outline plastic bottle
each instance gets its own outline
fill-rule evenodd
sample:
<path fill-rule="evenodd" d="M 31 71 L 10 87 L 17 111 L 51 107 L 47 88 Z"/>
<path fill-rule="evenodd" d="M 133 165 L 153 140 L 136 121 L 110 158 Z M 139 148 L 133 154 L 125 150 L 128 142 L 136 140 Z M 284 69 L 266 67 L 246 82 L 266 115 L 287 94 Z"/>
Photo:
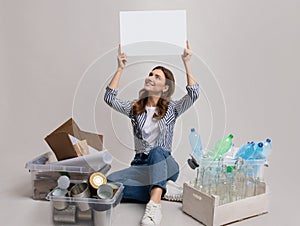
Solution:
<path fill-rule="evenodd" d="M 254 146 L 254 150 L 252 155 L 251 156 L 250 155 L 248 159 L 259 159 L 263 158 L 261 154 L 263 150 L 263 144 L 264 143 L 260 142 L 258 144 Z"/>
<path fill-rule="evenodd" d="M 254 148 L 255 144 L 256 143 L 253 142 L 249 143 L 249 144 L 245 150 L 245 152 L 239 157 L 241 157 L 246 160 L 250 158 L 253 154 L 254 152 Z"/>
<path fill-rule="evenodd" d="M 245 154 L 247 150 L 251 145 L 251 142 L 249 142 L 245 144 L 240 147 L 237 153 L 236 153 L 234 158 L 237 159 L 240 157 L 242 157 L 244 154 L 245 156 Z"/>
<path fill-rule="evenodd" d="M 234 185 L 233 187 L 235 191 L 236 196 L 236 200 L 242 199 L 245 198 L 246 186 L 246 175 L 245 170 L 242 165 L 235 170 L 233 177 L 233 181 Z"/>
<path fill-rule="evenodd" d="M 208 194 L 214 194 L 216 189 L 215 188 L 216 185 L 215 180 L 215 176 L 212 167 L 209 167 L 205 169 L 203 176 L 203 189 L 202 191 Z"/>
<path fill-rule="evenodd" d="M 222 169 L 219 174 L 218 177 L 216 188 L 216 193 L 220 198 L 220 204 L 224 204 L 229 202 L 230 200 L 230 196 L 229 198 L 230 192 L 230 185 L 228 182 L 228 178 L 227 173 L 226 166 L 222 166 Z"/>
<path fill-rule="evenodd" d="M 189 136 L 189 140 L 192 150 L 193 154 L 197 161 L 201 160 L 203 156 L 202 148 L 202 144 L 200 136 L 195 130 L 194 128 L 191 128 L 191 131 Z"/>
<path fill-rule="evenodd" d="M 233 178 L 234 180 L 233 176 L 234 166 L 228 166 L 226 167 L 227 175 L 227 181 L 229 188 L 229 202 L 236 201 L 236 192 L 234 188 L 234 183 Z"/>
<path fill-rule="evenodd" d="M 271 143 L 271 139 L 267 138 L 265 142 L 264 143 L 263 150 L 261 154 L 266 158 L 267 158 L 272 150 Z"/>
<path fill-rule="evenodd" d="M 220 157 L 230 149 L 232 145 L 232 141 L 233 135 L 231 134 L 227 137 L 225 137 L 218 141 L 213 149 L 208 152 L 208 156 L 213 160 L 219 159 Z"/>
<path fill-rule="evenodd" d="M 254 180 L 253 181 L 254 175 L 254 169 L 253 165 L 245 165 L 246 169 L 245 170 L 247 175 L 246 180 L 246 186 L 245 197 L 250 197 L 255 195 L 256 193 L 256 184 Z"/>

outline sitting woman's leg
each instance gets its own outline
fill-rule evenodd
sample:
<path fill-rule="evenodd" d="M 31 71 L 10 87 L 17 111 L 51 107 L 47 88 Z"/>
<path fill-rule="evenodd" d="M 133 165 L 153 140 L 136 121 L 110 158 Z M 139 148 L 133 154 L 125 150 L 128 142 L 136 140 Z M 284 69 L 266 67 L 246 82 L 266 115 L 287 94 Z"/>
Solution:
<path fill-rule="evenodd" d="M 149 175 L 150 185 L 149 189 L 150 197 L 150 201 L 147 203 L 144 215 L 141 222 L 141 226 L 155 225 L 159 225 L 162 218 L 161 206 L 160 202 L 162 197 L 166 192 L 166 185 L 167 181 L 171 179 L 175 181 L 177 179 L 179 172 L 179 167 L 177 163 L 171 155 L 171 154 L 158 146 L 150 151 L 148 158 Z"/>
<path fill-rule="evenodd" d="M 160 147 L 156 147 L 150 151 L 148 159 L 149 169 L 150 190 L 149 192 L 151 196 L 152 187 L 153 188 L 159 187 L 163 190 L 162 191 L 161 197 L 162 196 L 166 193 L 166 185 L 168 180 L 176 181 L 177 178 L 179 173 L 179 167 L 177 163 L 170 153 L 166 151 L 162 148 Z M 157 194 L 156 191 L 155 194 Z"/>
<path fill-rule="evenodd" d="M 117 171 L 107 176 L 107 180 L 110 182 L 117 182 L 122 183 L 124 187 L 123 194 L 123 201 L 135 201 L 139 202 L 146 203 L 148 202 L 150 198 L 149 192 L 149 183 L 145 183 L 144 181 L 145 179 L 148 175 L 143 170 L 139 170 L 139 167 L 133 166 L 130 167 L 119 171 Z"/>

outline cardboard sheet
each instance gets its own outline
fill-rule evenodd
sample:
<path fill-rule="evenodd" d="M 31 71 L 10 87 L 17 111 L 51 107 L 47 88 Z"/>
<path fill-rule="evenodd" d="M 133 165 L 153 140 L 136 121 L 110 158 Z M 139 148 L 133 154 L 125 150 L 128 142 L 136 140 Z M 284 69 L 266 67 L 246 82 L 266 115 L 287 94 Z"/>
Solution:
<path fill-rule="evenodd" d="M 66 166 L 75 166 L 92 168 L 93 170 L 97 171 L 104 167 L 106 165 L 110 165 L 112 162 L 112 155 L 106 150 L 98 151 L 90 147 L 92 150 L 90 154 L 77 157 L 69 159 L 63 160 L 53 163 L 51 164 Z"/>
<path fill-rule="evenodd" d="M 160 10 L 158 11 L 126 11 L 120 12 L 120 41 L 122 48 L 122 52 L 125 52 L 129 56 L 165 55 L 181 55 L 186 45 L 186 10 Z"/>
<path fill-rule="evenodd" d="M 45 140 L 51 148 L 55 155 L 58 161 L 76 157 L 78 156 L 74 148 L 73 144 L 71 140 L 71 136 L 75 137 L 79 140 L 86 140 L 88 145 L 100 152 L 103 148 L 103 135 L 95 134 L 81 130 L 72 118 L 64 123 L 51 133 L 45 137 Z"/>

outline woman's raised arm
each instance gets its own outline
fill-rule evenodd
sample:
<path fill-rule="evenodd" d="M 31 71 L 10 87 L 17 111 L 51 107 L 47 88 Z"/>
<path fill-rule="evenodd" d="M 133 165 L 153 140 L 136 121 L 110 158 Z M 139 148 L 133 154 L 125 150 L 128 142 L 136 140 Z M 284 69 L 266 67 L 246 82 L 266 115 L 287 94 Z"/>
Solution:
<path fill-rule="evenodd" d="M 119 43 L 118 52 L 118 57 L 117 55 L 118 63 L 118 68 L 109 84 L 109 87 L 112 89 L 117 89 L 118 87 L 120 78 L 124 68 L 127 62 L 127 58 L 126 54 L 122 53 L 121 52 L 121 47 Z"/>
<path fill-rule="evenodd" d="M 187 40 L 186 42 L 186 50 L 185 48 L 183 55 L 182 53 L 182 58 L 186 71 L 187 81 L 187 85 L 190 86 L 196 84 L 197 82 L 193 75 L 192 74 L 190 63 L 190 59 L 192 55 L 190 48 L 189 42 Z"/>

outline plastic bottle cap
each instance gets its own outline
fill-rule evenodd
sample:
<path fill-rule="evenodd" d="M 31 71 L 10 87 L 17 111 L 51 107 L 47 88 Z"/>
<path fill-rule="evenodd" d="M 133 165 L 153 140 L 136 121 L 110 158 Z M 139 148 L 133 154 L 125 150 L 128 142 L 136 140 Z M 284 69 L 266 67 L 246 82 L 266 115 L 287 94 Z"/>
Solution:
<path fill-rule="evenodd" d="M 232 138 L 233 138 L 233 135 L 231 134 L 227 137 Z"/>
<path fill-rule="evenodd" d="M 258 147 L 263 147 L 263 143 L 261 141 L 259 144 L 258 142 Z"/>
<path fill-rule="evenodd" d="M 195 132 L 195 128 L 191 128 L 191 132 Z"/>
<path fill-rule="evenodd" d="M 272 140 L 268 138 L 267 137 L 266 142 L 270 143 L 271 141 Z"/>
<path fill-rule="evenodd" d="M 69 177 L 68 177 L 65 175 L 61 176 L 60 176 L 57 181 L 58 185 L 59 188 L 62 189 L 68 189 L 69 185 L 70 185 L 70 181 Z"/>
<path fill-rule="evenodd" d="M 228 171 L 226 172 L 232 172 L 234 167 L 235 166 L 227 166 L 226 170 Z"/>

